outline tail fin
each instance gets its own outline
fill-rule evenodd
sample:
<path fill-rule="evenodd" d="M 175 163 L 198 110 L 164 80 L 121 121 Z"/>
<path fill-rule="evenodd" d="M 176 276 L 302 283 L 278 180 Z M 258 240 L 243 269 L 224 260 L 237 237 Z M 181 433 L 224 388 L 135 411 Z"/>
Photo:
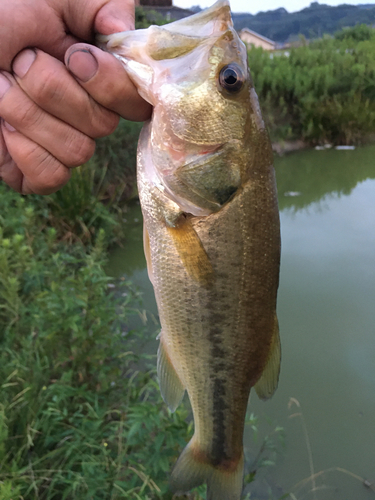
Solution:
<path fill-rule="evenodd" d="M 171 490 L 175 493 L 184 493 L 206 482 L 207 484 L 207 500 L 240 500 L 243 487 L 243 475 L 244 463 L 243 454 L 235 467 L 230 467 L 230 470 L 222 466 L 214 466 L 205 460 L 204 456 L 194 442 L 194 437 L 183 451 L 172 471 L 170 482 Z"/>

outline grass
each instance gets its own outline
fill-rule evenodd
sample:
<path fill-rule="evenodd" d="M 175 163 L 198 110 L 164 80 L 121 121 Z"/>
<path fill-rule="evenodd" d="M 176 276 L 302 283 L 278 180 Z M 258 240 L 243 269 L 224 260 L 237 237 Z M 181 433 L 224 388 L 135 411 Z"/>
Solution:
<path fill-rule="evenodd" d="M 138 295 L 126 279 L 113 280 L 106 275 L 103 268 L 111 238 L 107 229 L 119 224 L 108 206 L 98 206 L 87 186 L 86 177 L 93 174 L 82 168 L 74 174 L 76 183 L 49 199 L 31 196 L 26 198 L 0 185 L 0 474 L 0 500 L 113 500 L 117 499 L 142 500 L 173 500 L 167 484 L 169 473 L 179 454 L 191 437 L 193 429 L 188 407 L 183 405 L 172 415 L 162 400 L 156 380 L 156 357 L 138 353 L 145 340 L 145 332 L 130 329 L 130 318 L 140 307 Z M 252 481 L 270 447 L 263 446 L 247 482 Z M 180 499 L 201 500 L 205 497 L 205 486 Z M 256 430 L 256 419 L 252 416 L 248 422 Z M 70 234 L 73 228 L 81 236 L 72 238 Z M 69 214 L 69 199 L 76 208 Z"/>
<path fill-rule="evenodd" d="M 310 440 L 307 426 L 301 407 L 300 402 L 295 398 L 290 398 L 288 405 L 288 408 L 297 407 L 297 411 L 289 416 L 289 418 L 296 418 L 300 420 L 301 425 L 304 436 L 310 471 L 310 475 L 300 481 L 291 488 L 289 492 L 282 496 L 282 499 L 301 500 L 305 498 L 311 498 L 314 500 L 319 500 L 320 493 L 333 488 L 326 480 L 326 475 L 332 475 L 332 473 L 338 473 L 355 480 L 370 490 L 375 491 L 374 483 L 346 469 L 339 467 L 332 467 L 316 472 L 315 470 Z"/>
<path fill-rule="evenodd" d="M 186 421 L 187 411 L 183 408 L 171 416 L 162 402 L 155 379 L 154 360 L 137 354 L 137 345 L 143 341 L 143 333 L 128 330 L 127 323 L 135 301 L 131 284 L 125 281 L 110 283 L 102 268 L 106 253 L 105 232 L 98 229 L 95 241 L 87 247 L 78 242 L 69 246 L 62 242 L 56 229 L 45 226 L 45 205 L 38 208 L 37 199 L 23 198 L 0 185 L 1 224 L 0 245 L 0 384 L 0 499 L 74 499 L 160 498 L 167 489 L 167 474 L 177 453 L 185 443 L 192 429 Z M 136 369 L 141 357 L 144 365 L 150 367 L 141 372 Z"/>

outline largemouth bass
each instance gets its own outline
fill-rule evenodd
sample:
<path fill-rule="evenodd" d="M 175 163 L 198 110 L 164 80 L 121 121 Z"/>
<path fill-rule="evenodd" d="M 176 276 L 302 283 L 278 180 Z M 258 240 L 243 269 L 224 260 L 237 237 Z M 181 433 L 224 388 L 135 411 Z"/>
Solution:
<path fill-rule="evenodd" d="M 149 276 L 154 288 L 162 327 L 157 367 L 161 393 L 171 412 L 176 409 L 186 390 L 190 398 L 195 424 L 194 436 L 181 455 L 172 472 L 170 482 L 172 491 L 183 492 L 207 482 L 207 500 L 240 500 L 243 484 L 243 432 L 249 394 L 252 386 L 263 400 L 269 398 L 277 387 L 280 362 L 280 347 L 276 307 L 280 252 L 279 221 L 272 153 L 248 67 L 246 49 L 233 28 L 228 1 L 220 0 L 211 8 L 185 19 L 163 26 L 102 37 L 105 48 L 121 60 L 142 96 L 154 106 L 152 120 L 145 124 L 140 136 L 138 154 L 138 186 L 144 221 L 144 244 Z"/>

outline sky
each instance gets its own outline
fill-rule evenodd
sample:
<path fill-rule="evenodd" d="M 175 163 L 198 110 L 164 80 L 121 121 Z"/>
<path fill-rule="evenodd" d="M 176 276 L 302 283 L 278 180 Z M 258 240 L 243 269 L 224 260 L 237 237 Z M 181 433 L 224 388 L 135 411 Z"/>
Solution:
<path fill-rule="evenodd" d="M 289 12 L 295 12 L 309 6 L 312 0 L 263 0 L 258 2 L 249 0 L 230 0 L 232 12 L 244 12 L 254 14 L 260 11 L 272 10 L 283 7 Z M 188 8 L 194 5 L 200 5 L 201 8 L 205 8 L 212 5 L 216 0 L 173 0 L 173 5 L 183 8 Z M 321 3 L 333 6 L 336 6 L 344 3 L 353 5 L 371 3 L 375 3 L 371 0 L 317 0 Z"/>

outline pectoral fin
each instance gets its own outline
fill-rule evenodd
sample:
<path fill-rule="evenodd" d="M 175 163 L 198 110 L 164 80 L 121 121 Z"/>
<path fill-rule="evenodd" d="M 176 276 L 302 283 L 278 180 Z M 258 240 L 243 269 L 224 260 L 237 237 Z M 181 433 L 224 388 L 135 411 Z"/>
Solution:
<path fill-rule="evenodd" d="M 275 323 L 270 352 L 267 364 L 261 376 L 261 377 L 255 385 L 256 392 L 259 398 L 263 400 L 269 399 L 274 393 L 277 387 L 278 383 L 280 369 L 281 351 L 278 322 L 276 315 L 275 316 Z"/>
<path fill-rule="evenodd" d="M 179 378 L 165 349 L 161 339 L 160 342 L 157 358 L 157 371 L 161 393 L 165 402 L 171 411 L 174 412 L 180 403 L 183 397 L 185 389 Z"/>
<path fill-rule="evenodd" d="M 211 263 L 199 237 L 193 227 L 189 219 L 185 217 L 174 227 L 168 227 L 168 230 L 174 242 L 175 246 L 188 274 L 196 281 L 200 283 L 204 286 L 209 286 L 213 278 L 213 269 Z"/>

